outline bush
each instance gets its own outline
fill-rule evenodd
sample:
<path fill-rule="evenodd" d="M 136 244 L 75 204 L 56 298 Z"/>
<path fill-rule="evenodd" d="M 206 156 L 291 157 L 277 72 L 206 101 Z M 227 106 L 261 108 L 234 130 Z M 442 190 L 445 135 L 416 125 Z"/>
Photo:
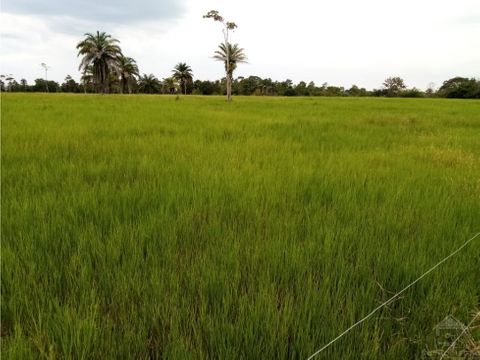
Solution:
<path fill-rule="evenodd" d="M 425 97 L 425 94 L 420 90 L 414 87 L 415 88 L 405 90 L 400 93 L 401 98 L 402 97 L 411 98 L 418 98 Z"/>

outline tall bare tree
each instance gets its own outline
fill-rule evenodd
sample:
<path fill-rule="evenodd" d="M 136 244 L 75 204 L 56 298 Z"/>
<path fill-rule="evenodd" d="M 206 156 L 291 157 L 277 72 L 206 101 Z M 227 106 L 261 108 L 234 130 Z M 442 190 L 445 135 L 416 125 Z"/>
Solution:
<path fill-rule="evenodd" d="M 217 22 L 221 23 L 223 27 L 222 30 L 224 37 L 224 44 L 226 67 L 226 83 L 227 101 L 231 101 L 232 87 L 232 81 L 231 74 L 233 73 L 233 69 L 231 72 L 229 67 L 231 63 L 230 60 L 230 50 L 231 50 L 229 38 L 230 36 L 230 31 L 236 30 L 237 26 L 234 22 L 226 21 L 216 10 L 212 10 L 202 17 L 204 18 L 210 18 Z"/>
<path fill-rule="evenodd" d="M 49 92 L 48 83 L 48 69 L 49 71 L 51 67 L 49 66 L 45 63 L 41 63 L 40 66 L 44 69 L 45 73 L 45 80 L 46 92 Z"/>

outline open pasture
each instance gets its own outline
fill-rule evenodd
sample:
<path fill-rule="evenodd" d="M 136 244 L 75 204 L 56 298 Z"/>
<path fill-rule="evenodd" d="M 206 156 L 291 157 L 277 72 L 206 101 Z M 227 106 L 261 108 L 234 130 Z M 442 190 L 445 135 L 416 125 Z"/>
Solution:
<path fill-rule="evenodd" d="M 37 358 L 60 359 L 304 359 L 480 231 L 480 102 L 438 99 L 306 98 L 237 98 L 230 104 L 219 97 L 121 96 L 41 94 L 2 94 L 2 292 L 1 315 L 2 355 L 7 359 Z M 480 238 L 407 291 L 404 295 L 322 353 L 319 359 L 420 359 L 432 345 L 433 328 L 449 314 L 467 324 L 480 306 Z"/>

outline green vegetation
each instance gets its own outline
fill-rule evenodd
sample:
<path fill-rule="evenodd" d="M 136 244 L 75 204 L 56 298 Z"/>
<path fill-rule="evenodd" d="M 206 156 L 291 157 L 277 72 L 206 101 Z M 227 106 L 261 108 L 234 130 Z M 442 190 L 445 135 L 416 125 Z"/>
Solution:
<path fill-rule="evenodd" d="M 180 91 L 181 89 L 186 96 L 187 93 L 187 86 L 192 84 L 193 80 L 193 78 L 192 69 L 185 63 L 178 63 L 175 67 L 173 71 L 173 76 L 172 76 L 177 82 L 178 80 Z"/>
<path fill-rule="evenodd" d="M 26 79 L 21 79 L 19 84 L 11 74 L 0 74 L 0 92 L 49 92 L 86 93 L 116 93 L 173 94 L 177 93 L 201 95 L 219 95 L 226 94 L 227 101 L 231 101 L 233 95 L 290 96 L 371 97 L 395 97 L 414 98 L 431 97 L 473 99 L 480 99 L 480 80 L 473 78 L 455 77 L 445 81 L 439 89 L 435 90 L 433 84 L 424 92 L 417 88 L 407 88 L 401 76 L 389 77 L 382 83 L 382 88 L 369 91 L 354 84 L 349 89 L 324 83 L 319 87 L 312 81 L 307 85 L 303 80 L 295 85 L 292 80 L 274 81 L 269 78 L 263 79 L 257 76 L 241 77 L 234 79 L 233 74 L 239 63 L 245 63 L 247 59 L 244 49 L 237 44 L 229 43 L 230 32 L 237 28 L 236 23 L 227 21 L 216 10 L 212 10 L 202 17 L 221 23 L 224 40 L 215 52 L 213 58 L 223 63 L 225 70 L 225 79 L 213 81 L 193 80 L 193 70 L 186 62 L 180 62 L 174 67 L 172 76 L 165 78 L 161 81 L 153 74 L 141 76 L 135 59 L 124 56 L 117 40 L 105 32 L 86 33 L 84 39 L 77 44 L 78 56 L 82 56 L 79 68 L 82 72 L 81 85 L 68 74 L 62 84 L 47 79 L 48 66 L 44 63 L 40 64 L 45 68 L 45 79 L 35 79 L 35 85 L 29 86 Z"/>
<path fill-rule="evenodd" d="M 269 78 L 263 78 L 257 76 L 239 77 L 231 80 L 232 95 L 281 96 L 340 97 L 395 97 L 418 98 L 426 97 L 433 98 L 455 98 L 480 99 L 480 79 L 456 77 L 445 81 L 437 91 L 434 87 L 429 87 L 425 92 L 415 88 L 392 88 L 389 83 L 391 78 L 386 79 L 381 88 L 370 90 L 353 85 L 349 88 L 334 86 L 324 83 L 320 86 L 316 85 L 313 81 L 308 83 L 301 81 L 296 84 L 290 79 L 283 81 L 275 81 Z M 161 82 L 151 73 L 149 77 L 154 79 L 159 84 L 153 88 L 145 86 L 145 76 L 131 79 L 131 93 L 153 93 L 160 94 L 183 93 L 182 87 L 172 77 L 167 77 Z M 48 81 L 48 87 L 51 92 L 80 93 L 86 92 L 90 93 L 94 91 L 92 74 L 87 72 L 82 78 L 82 84 L 76 83 L 69 74 L 62 84 L 52 81 Z M 227 91 L 225 79 L 212 81 L 207 80 L 192 79 L 187 84 L 187 94 L 202 95 L 225 95 Z M 36 79 L 34 85 L 28 85 L 24 78 L 19 84 L 14 78 L 7 78 L 4 82 L 0 77 L 0 90 L 10 92 L 45 92 L 47 85 L 43 79 Z M 121 79 L 111 78 L 110 89 L 112 93 L 122 93 Z"/>
<path fill-rule="evenodd" d="M 1 313 L 2 357 L 6 359 L 46 358 L 51 359 L 147 359 L 294 359 L 307 357 L 480 230 L 480 101 L 435 99 L 309 98 L 238 98 L 227 106 L 223 98 L 154 96 L 2 94 L 2 294 Z M 419 359 L 425 350 L 434 348 L 433 327 L 449 314 L 466 324 L 480 305 L 480 242 L 476 242 L 413 287 L 402 297 L 328 349 L 319 359 Z"/>
<path fill-rule="evenodd" d="M 219 45 L 219 50 L 215 51 L 214 59 L 223 63 L 225 68 L 227 81 L 226 84 L 227 100 L 231 102 L 232 89 L 233 77 L 233 73 L 237 67 L 237 64 L 246 62 L 247 58 L 242 47 L 241 49 L 238 44 L 232 44 L 227 42 Z"/>
<path fill-rule="evenodd" d="M 116 75 L 117 80 L 121 79 L 123 84 L 123 75 L 122 73 L 125 68 L 119 69 L 125 60 L 121 61 L 122 53 L 117 40 L 112 38 L 111 35 L 97 31 L 96 34 L 86 33 L 85 39 L 78 43 L 76 47 L 78 50 L 78 56 L 83 56 L 79 68 L 83 74 L 91 73 L 93 82 L 96 92 L 105 93 L 110 92 L 110 76 Z M 138 67 L 135 72 L 138 73 Z"/>
<path fill-rule="evenodd" d="M 215 51 L 214 59 L 223 63 L 225 68 L 225 81 L 227 101 L 231 101 L 232 93 L 233 72 L 236 68 L 238 63 L 246 62 L 246 56 L 243 48 L 240 48 L 238 44 L 232 45 L 230 41 L 230 32 L 235 30 L 237 27 L 236 22 L 228 21 L 221 16 L 217 10 L 211 10 L 202 18 L 212 19 L 216 22 L 219 22 L 222 26 L 222 30 L 224 42 L 219 45 L 220 50 Z"/>

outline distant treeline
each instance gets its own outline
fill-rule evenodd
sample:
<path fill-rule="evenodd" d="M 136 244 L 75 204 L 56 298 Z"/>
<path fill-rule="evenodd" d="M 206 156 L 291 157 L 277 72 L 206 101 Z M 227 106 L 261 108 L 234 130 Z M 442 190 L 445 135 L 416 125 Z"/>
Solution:
<path fill-rule="evenodd" d="M 246 61 L 244 50 L 237 44 L 231 44 L 228 40 L 228 31 L 237 27 L 234 22 L 225 22 L 216 10 L 212 10 L 204 16 L 221 22 L 224 26 L 225 42 L 220 44 L 213 58 L 225 64 L 226 75 L 223 79 L 212 81 L 194 80 L 193 71 L 187 63 L 179 62 L 172 70 L 171 76 L 160 80 L 153 74 L 141 74 L 134 58 L 124 55 L 117 39 L 104 32 L 86 33 L 83 39 L 75 46 L 81 59 L 79 68 L 82 74 L 79 84 L 68 74 L 62 84 L 46 80 L 49 68 L 45 63 L 41 64 L 45 71 L 45 79 L 36 79 L 33 85 L 28 84 L 26 80 L 22 78 L 19 83 L 12 75 L 0 75 L 0 83 L 1 91 L 16 92 L 53 92 L 76 93 L 121 93 L 170 94 L 225 95 L 230 99 L 231 95 L 284 96 L 325 96 L 340 97 L 344 96 L 411 97 L 480 98 L 480 79 L 457 77 L 447 80 L 437 89 L 432 85 L 425 91 L 415 88 L 408 88 L 401 77 L 388 77 L 379 89 L 368 90 L 354 85 L 349 88 L 334 86 L 325 83 L 318 87 L 313 81 L 308 83 L 301 81 L 295 85 L 292 80 L 279 81 L 255 76 L 233 78 L 233 73 L 238 64 Z"/>
<path fill-rule="evenodd" d="M 264 79 L 257 76 L 237 77 L 232 83 L 232 94 L 237 95 L 278 96 L 334 96 L 338 97 L 347 96 L 360 97 L 365 96 L 388 97 L 411 97 L 480 98 L 480 80 L 472 78 L 457 77 L 447 80 L 437 89 L 432 86 L 425 91 L 415 88 L 407 88 L 401 78 L 397 77 L 387 78 L 380 89 L 368 90 L 355 85 L 349 88 L 329 85 L 325 83 L 318 87 L 313 81 L 308 83 L 301 81 L 295 85 L 291 80 L 279 81 L 274 81 L 268 78 Z M 148 75 L 144 74 L 131 82 L 131 93 L 164 94 L 179 94 L 183 93 L 201 95 L 225 95 L 226 91 L 225 79 L 212 81 L 202 80 L 188 81 L 185 88 L 185 84 L 180 84 L 172 77 L 159 80 L 153 74 Z M 96 92 L 93 82 L 86 79 L 80 83 L 76 82 L 71 76 L 67 76 L 63 83 L 41 79 L 36 79 L 34 84 L 28 84 L 24 78 L 18 82 L 12 77 L 4 77 L 0 82 L 1 90 L 9 92 L 53 92 L 76 93 L 92 93 Z M 122 84 L 116 78 L 112 78 L 110 84 L 110 93 L 122 93 Z"/>

